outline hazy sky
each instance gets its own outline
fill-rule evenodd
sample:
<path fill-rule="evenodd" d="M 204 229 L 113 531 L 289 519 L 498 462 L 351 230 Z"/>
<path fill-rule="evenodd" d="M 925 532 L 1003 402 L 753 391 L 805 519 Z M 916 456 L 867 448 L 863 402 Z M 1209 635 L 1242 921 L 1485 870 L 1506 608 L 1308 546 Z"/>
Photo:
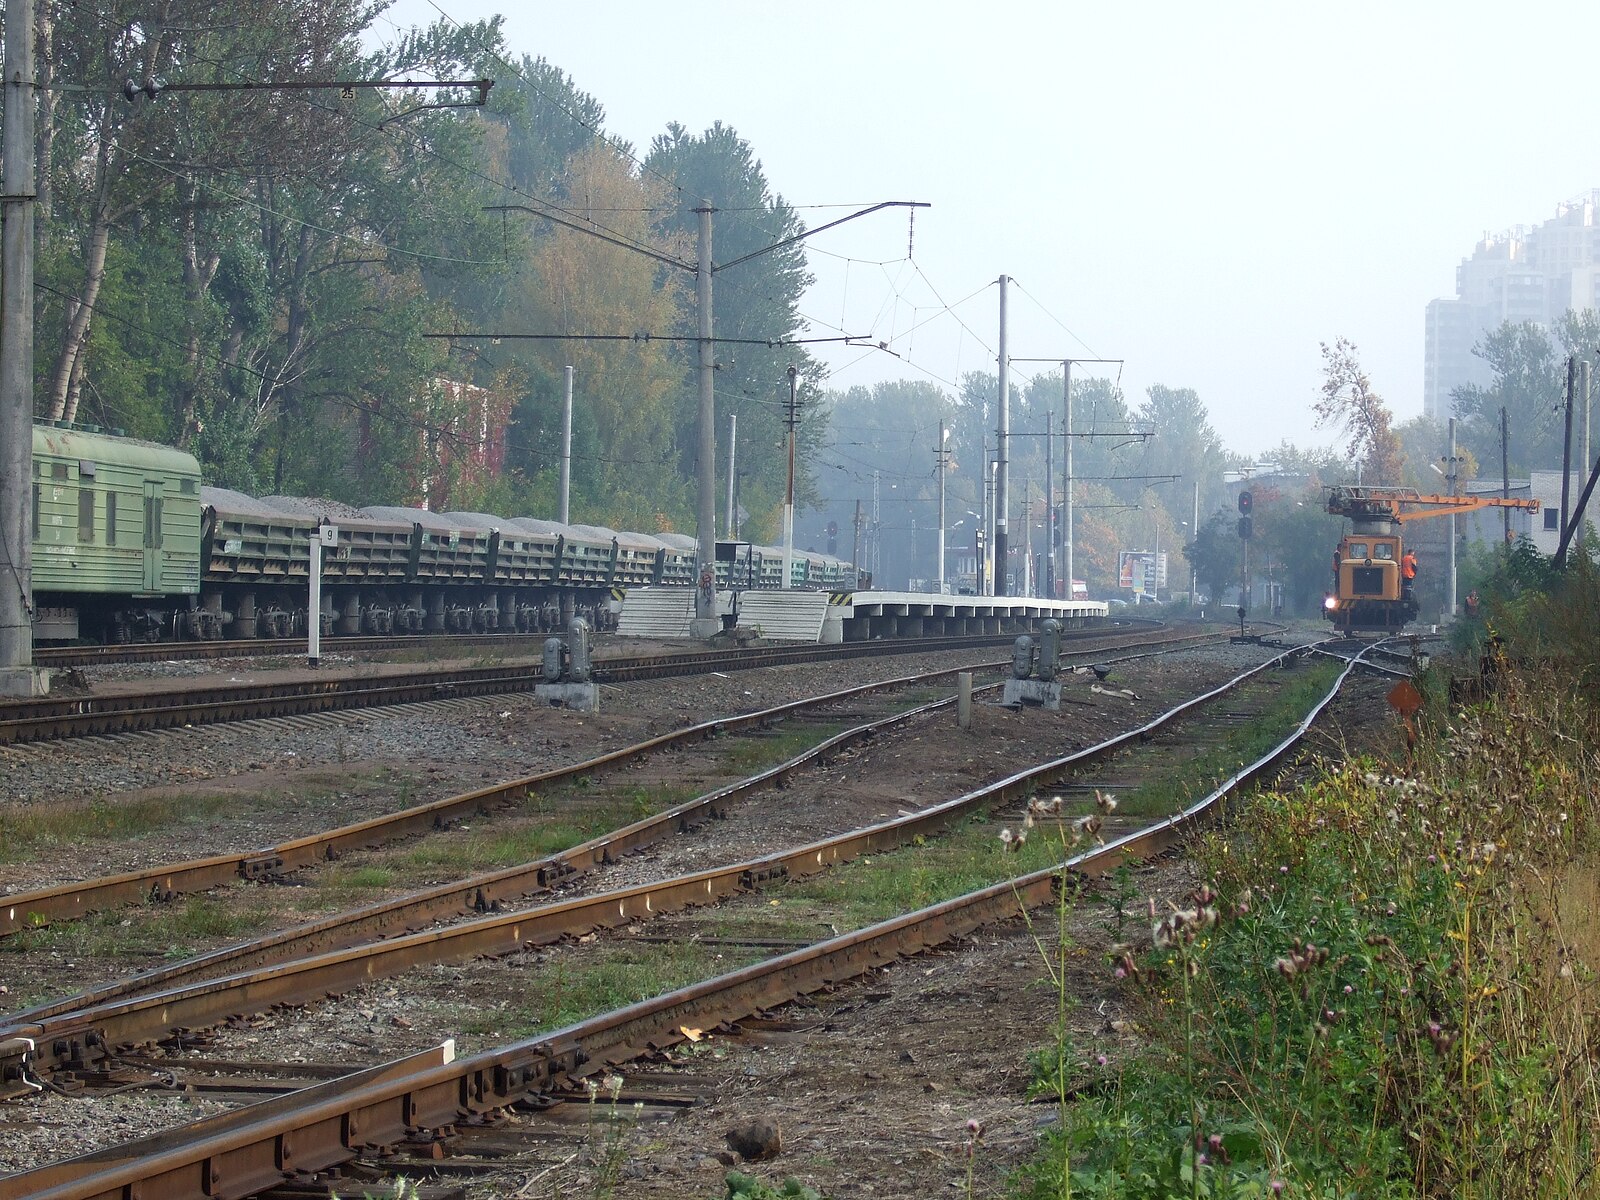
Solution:
<path fill-rule="evenodd" d="M 1400 420 L 1421 413 L 1424 304 L 1454 290 L 1454 268 L 1485 232 L 1547 219 L 1559 202 L 1600 184 L 1591 65 L 1600 36 L 1600 5 L 1575 2 L 1190 3 L 834 3 L 795 6 L 714 0 L 679 7 L 629 0 L 550 3 L 504 0 L 398 0 L 377 29 L 504 13 L 512 51 L 547 58 L 605 106 L 608 130 L 642 150 L 672 120 L 698 132 L 720 118 L 751 143 L 773 187 L 813 226 L 849 211 L 805 207 L 919 199 L 910 259 L 906 212 L 891 210 L 816 237 L 809 258 L 817 280 L 802 309 L 819 337 L 842 330 L 889 342 L 902 356 L 818 346 L 838 388 L 904 377 L 952 383 L 962 371 L 994 368 L 998 325 L 997 276 L 1012 275 L 1011 355 L 1125 358 L 1122 383 L 1133 403 L 1154 383 L 1196 388 L 1229 449 L 1255 455 L 1287 438 L 1306 445 L 1334 439 L 1312 426 L 1322 341 L 1349 336 Z"/>

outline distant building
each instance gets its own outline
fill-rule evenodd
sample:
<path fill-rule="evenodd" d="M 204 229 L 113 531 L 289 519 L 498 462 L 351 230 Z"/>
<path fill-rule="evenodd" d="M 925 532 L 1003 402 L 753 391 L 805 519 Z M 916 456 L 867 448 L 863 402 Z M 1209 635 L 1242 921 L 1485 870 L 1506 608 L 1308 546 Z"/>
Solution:
<path fill-rule="evenodd" d="M 1531 496 L 1541 501 L 1542 511 L 1531 518 L 1531 537 L 1537 549 L 1547 555 L 1553 555 L 1559 546 L 1561 523 L 1561 471 L 1532 471 L 1531 476 Z M 1574 472 L 1570 477 L 1569 502 L 1575 510 L 1587 479 L 1586 473 Z M 1591 532 L 1600 518 L 1600 497 L 1592 497 L 1585 513 L 1585 523 Z"/>
<path fill-rule="evenodd" d="M 376 408 L 362 410 L 358 421 L 358 455 L 363 459 L 385 453 L 412 486 L 404 498 L 406 504 L 442 512 L 450 507 L 452 492 L 467 486 L 480 486 L 500 477 L 505 469 L 506 433 L 511 420 L 512 396 L 454 379 L 434 378 L 424 395 L 407 404 L 391 404 L 392 413 Z M 380 442 L 373 427 L 374 416 L 384 419 L 387 427 L 415 427 L 408 444 L 397 449 Z"/>
<path fill-rule="evenodd" d="M 1492 380 L 1487 365 L 1473 354 L 1474 347 L 1504 322 L 1551 325 L 1568 311 L 1600 306 L 1600 188 L 1558 205 L 1555 217 L 1536 226 L 1486 236 L 1456 270 L 1456 297 L 1430 300 L 1425 316 L 1424 415 L 1441 421 L 1453 415 L 1451 390 L 1469 384 L 1485 386 Z"/>

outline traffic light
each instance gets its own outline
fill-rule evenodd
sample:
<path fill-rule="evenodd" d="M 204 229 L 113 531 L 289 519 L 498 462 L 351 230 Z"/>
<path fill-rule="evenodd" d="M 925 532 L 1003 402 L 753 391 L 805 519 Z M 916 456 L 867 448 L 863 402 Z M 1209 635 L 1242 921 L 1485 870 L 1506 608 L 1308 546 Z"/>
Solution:
<path fill-rule="evenodd" d="M 1240 492 L 1238 499 L 1238 510 L 1244 517 L 1249 517 L 1253 510 L 1253 494 L 1249 489 Z M 1241 536 L 1249 536 L 1242 533 Z"/>
<path fill-rule="evenodd" d="M 1253 518 L 1248 515 L 1239 517 L 1237 528 L 1239 537 L 1244 540 L 1248 540 L 1252 537 L 1253 531 Z M 1250 493 L 1244 493 L 1245 497 Z"/>

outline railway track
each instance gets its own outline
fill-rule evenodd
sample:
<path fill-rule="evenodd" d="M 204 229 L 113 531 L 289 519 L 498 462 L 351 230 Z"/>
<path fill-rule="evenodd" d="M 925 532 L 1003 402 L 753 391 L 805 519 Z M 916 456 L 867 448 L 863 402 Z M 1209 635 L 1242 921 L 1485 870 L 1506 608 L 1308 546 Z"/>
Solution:
<path fill-rule="evenodd" d="M 764 728 L 784 719 L 860 697 L 953 676 L 961 671 L 1006 665 L 1007 659 L 880 681 L 771 708 L 699 723 L 587 760 L 250 851 L 203 858 L 0 897 L 0 937 L 119 905 L 167 899 L 245 879 L 264 879 L 337 858 L 351 852 L 446 827 L 467 818 L 485 816 L 515 804 L 539 789 L 625 768 L 661 751 L 743 731 Z M 589 861 L 590 865 L 631 851 L 688 816 L 675 810 L 598 840 L 590 850 L 580 847 L 505 880 L 481 880 L 470 892 L 471 902 L 481 907 L 515 894 L 513 887 L 543 888 Z M 1103 655 L 1106 646 L 1068 656 Z M 1191 636 L 1168 640 L 1182 646 L 1196 640 Z M 712 812 L 723 798 L 717 796 L 707 802 Z M 1149 639 L 1136 644 L 1148 650 Z"/>
<path fill-rule="evenodd" d="M 209 685 L 87 697 L 48 697 L 0 707 L 0 745 L 65 738 L 433 701 L 445 698 L 492 695 L 531 689 L 543 677 L 537 663 L 500 666 L 402 671 L 278 683 Z M 594 660 L 595 678 L 606 684 L 715 671 L 733 672 L 791 664 L 1006 645 L 1011 637 L 986 635 L 945 638 L 889 640 L 828 645 L 774 646 L 733 650 L 696 650 L 666 655 L 617 655 Z M 1070 630 L 1063 645 L 1089 653 L 1100 647 L 1117 648 L 1125 643 L 1118 637 L 1098 631 Z M 1157 629 L 1139 636 L 1154 640 L 1175 635 Z"/>
<path fill-rule="evenodd" d="M 256 638 L 223 640 L 38 647 L 34 651 L 35 665 L 56 669 L 91 667 L 113 664 L 254 657 L 304 657 L 307 644 L 305 636 L 275 639 Z M 366 654 L 408 649 L 454 649 L 484 652 L 536 653 L 545 637 L 559 636 L 559 631 L 479 634 L 430 634 L 331 636 L 319 639 L 323 655 Z M 1142 619 L 1107 620 L 1106 625 L 1160 624 Z"/>
<path fill-rule="evenodd" d="M 797 773 L 954 702 L 946 698 L 851 728 L 772 768 L 538 862 L 459 881 L 273 934 L 16 1014 L 0 1030 L 0 1039 L 27 1038 L 34 1042 L 33 1070 L 84 1070 L 114 1047 L 160 1037 L 171 1027 L 200 1028 L 238 1012 L 299 1003 L 427 963 L 513 950 L 718 900 L 778 879 L 798 878 L 841 861 L 930 835 L 970 811 L 1017 796 L 1131 747 L 1142 746 L 1219 698 L 1286 661 L 1290 650 L 1126 732 L 1013 777 L 1010 789 L 983 788 L 903 818 L 790 851 L 661 882 L 507 914 L 499 914 L 420 934 L 406 934 L 433 922 L 499 907 L 502 901 L 538 893 L 685 828 L 719 816 L 740 797 L 783 784 Z M 836 694 L 748 718 L 758 724 L 816 705 L 926 680 L 926 675 Z"/>
<path fill-rule="evenodd" d="M 1031 908 L 1049 904 L 1067 872 L 1090 877 L 1169 851 L 1231 791 L 1282 761 L 1353 670 L 1353 662 L 1293 734 L 1182 812 L 1066 862 L 1002 883 L 549 1033 L 458 1059 L 446 1047 L 375 1067 L 126 1144 L 0 1180 L 0 1200 L 16 1197 L 245 1196 L 349 1162 L 369 1150 L 447 1133 L 462 1122 L 482 1121 L 518 1101 L 562 1094 L 610 1065 L 685 1039 L 689 1031 L 749 1017 L 797 997 Z M 935 819 L 980 804 L 995 806 L 1017 801 L 1048 780 L 1057 762 L 1026 769 L 920 814 L 830 839 L 829 845 L 874 849 Z M 819 869 L 822 843 L 767 860 L 796 872 Z M 674 879 L 655 888 L 692 883 Z M 1136 739 L 1148 726 L 1123 736 Z"/>

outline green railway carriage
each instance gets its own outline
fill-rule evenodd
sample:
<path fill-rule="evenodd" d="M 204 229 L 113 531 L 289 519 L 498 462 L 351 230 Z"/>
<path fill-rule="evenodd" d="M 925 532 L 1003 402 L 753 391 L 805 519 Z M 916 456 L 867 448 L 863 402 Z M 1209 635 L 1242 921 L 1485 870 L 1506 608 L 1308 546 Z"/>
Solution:
<path fill-rule="evenodd" d="M 160 444 L 103 433 L 91 427 L 64 427 L 37 422 L 33 428 L 32 526 L 32 576 L 36 611 L 34 636 L 44 639 L 73 639 L 83 634 L 118 640 L 129 636 L 128 621 L 139 622 L 140 601 L 198 596 L 200 588 L 200 470 L 192 455 Z"/>

